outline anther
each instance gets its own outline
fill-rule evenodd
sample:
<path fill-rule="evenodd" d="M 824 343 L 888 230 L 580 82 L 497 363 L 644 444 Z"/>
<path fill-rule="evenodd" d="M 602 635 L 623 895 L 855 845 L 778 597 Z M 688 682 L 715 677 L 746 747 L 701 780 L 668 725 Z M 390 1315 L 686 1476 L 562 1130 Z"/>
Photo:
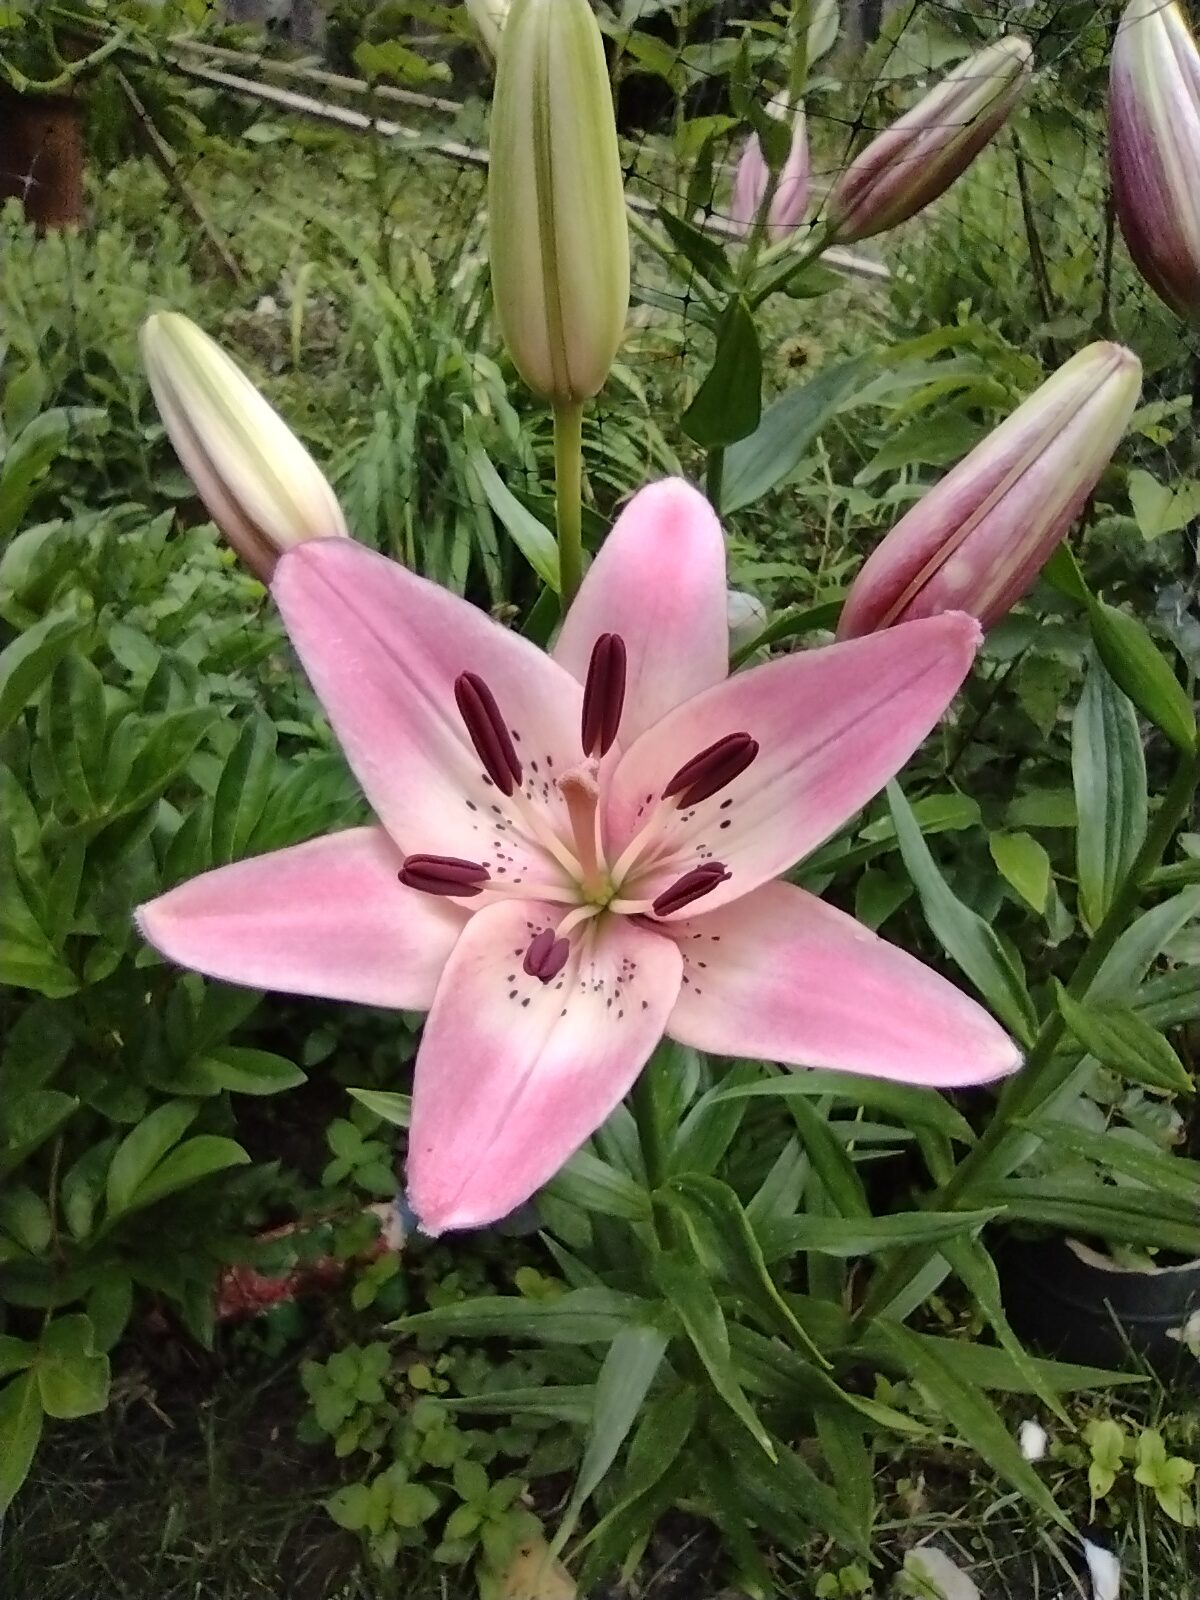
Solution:
<path fill-rule="evenodd" d="M 479 894 L 491 875 L 484 864 L 447 856 L 413 854 L 408 856 L 398 874 L 399 881 L 407 887 L 434 895 L 470 897 Z"/>
<path fill-rule="evenodd" d="M 582 745 L 585 756 L 603 757 L 615 741 L 623 708 L 626 686 L 626 647 L 620 635 L 607 633 L 599 636 L 593 648 L 585 684 L 582 712 Z"/>
<path fill-rule="evenodd" d="M 708 894 L 722 882 L 730 878 L 731 874 L 723 863 L 713 862 L 698 866 L 685 873 L 673 884 L 654 899 L 652 909 L 657 916 L 662 917 L 679 910 Z"/>
<path fill-rule="evenodd" d="M 677 805 L 679 809 L 687 809 L 724 788 L 749 767 L 758 754 L 760 744 L 746 732 L 738 732 L 724 737 L 694 757 L 678 770 L 662 791 L 664 799 L 678 796 Z"/>
<path fill-rule="evenodd" d="M 537 978 L 544 983 L 548 983 L 559 974 L 568 959 L 570 948 L 567 939 L 557 937 L 554 929 L 546 928 L 535 935 L 525 953 L 522 965 L 525 974 Z"/>
<path fill-rule="evenodd" d="M 457 677 L 454 687 L 455 699 L 469 736 L 488 776 L 503 795 L 510 796 L 521 783 L 522 769 L 512 740 L 491 690 L 477 674 L 466 672 Z"/>

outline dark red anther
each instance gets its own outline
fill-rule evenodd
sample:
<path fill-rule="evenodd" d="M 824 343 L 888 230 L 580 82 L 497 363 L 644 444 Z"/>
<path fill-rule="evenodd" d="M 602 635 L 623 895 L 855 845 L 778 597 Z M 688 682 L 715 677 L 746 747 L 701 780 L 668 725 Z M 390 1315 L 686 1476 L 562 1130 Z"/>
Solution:
<path fill-rule="evenodd" d="M 485 682 L 476 674 L 467 672 L 460 675 L 454 685 L 455 699 L 471 740 L 489 778 L 504 795 L 510 796 L 521 783 L 522 771 L 509 731 L 505 724 L 494 696 Z"/>
<path fill-rule="evenodd" d="M 567 939 L 557 938 L 553 929 L 546 928 L 534 936 L 524 956 L 523 969 L 526 974 L 540 979 L 544 983 L 548 983 L 560 972 L 568 959 L 570 947 Z"/>
<path fill-rule="evenodd" d="M 479 893 L 490 878 L 489 869 L 483 864 L 446 856 L 414 854 L 407 857 L 398 875 L 401 883 L 410 888 L 434 895 L 453 896 L 473 896 Z"/>
<path fill-rule="evenodd" d="M 607 633 L 599 636 L 593 648 L 585 686 L 582 711 L 582 745 L 585 756 L 603 757 L 615 742 L 625 699 L 627 654 L 623 639 L 617 634 Z"/>
<path fill-rule="evenodd" d="M 724 788 L 749 767 L 758 754 L 760 744 L 746 732 L 738 732 L 724 737 L 694 757 L 679 769 L 662 791 L 665 799 L 679 795 L 677 806 L 682 810 L 694 805 Z"/>
<path fill-rule="evenodd" d="M 724 864 L 713 862 L 698 866 L 685 873 L 673 884 L 659 895 L 652 903 L 655 914 L 662 917 L 679 910 L 711 892 L 720 883 L 729 879 L 731 874 Z"/>

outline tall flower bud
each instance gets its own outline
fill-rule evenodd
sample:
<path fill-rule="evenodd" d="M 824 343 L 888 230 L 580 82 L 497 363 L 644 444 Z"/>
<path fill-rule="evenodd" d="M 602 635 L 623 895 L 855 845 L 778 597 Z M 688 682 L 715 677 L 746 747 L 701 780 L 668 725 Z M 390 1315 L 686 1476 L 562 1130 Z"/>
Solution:
<path fill-rule="evenodd" d="M 1043 565 L 1075 519 L 1118 445 L 1136 405 L 1142 378 L 1138 359 L 1121 345 L 1098 341 L 1076 354 L 941 480 L 901 520 L 868 559 L 851 588 L 839 622 L 838 636 L 848 638 L 879 631 L 896 623 L 954 610 L 972 613 L 986 628 L 999 619 L 1030 589 Z"/>
<path fill-rule="evenodd" d="M 175 313 L 156 313 L 143 324 L 140 337 L 143 360 L 157 407 L 177 454 L 217 526 L 247 565 L 266 583 L 283 551 L 304 540 L 349 533 L 333 491 L 309 453 L 241 370 L 212 339 L 186 317 Z"/>
<path fill-rule="evenodd" d="M 484 48 L 494 61 L 499 54 L 501 36 L 511 5 L 511 0 L 466 0 L 467 9 Z"/>
<path fill-rule="evenodd" d="M 558 404 L 575 404 L 595 394 L 603 384 L 623 335 L 630 289 L 629 250 L 623 179 L 603 43 L 589 0 L 514 0 L 504 29 L 491 122 L 489 193 L 491 270 L 495 305 L 504 340 L 522 377 L 537 394 Z"/>
<path fill-rule="evenodd" d="M 1200 321 L 1200 53 L 1180 7 L 1171 0 L 1131 0 L 1121 18 L 1112 55 L 1109 115 L 1109 152 L 1114 202 L 1123 235 L 1134 262 L 1149 285 L 1178 315 Z"/>
<path fill-rule="evenodd" d="M 808 206 L 810 179 L 810 157 L 805 115 L 801 107 L 794 112 L 790 150 L 778 177 L 766 220 L 767 236 L 775 242 L 793 231 L 803 220 Z M 731 219 L 745 235 L 751 231 L 768 189 L 770 172 L 758 135 L 753 132 L 747 140 L 736 168 L 731 206 Z M 776 96 L 767 107 L 768 113 L 782 121 L 789 115 L 786 96 Z"/>
<path fill-rule="evenodd" d="M 996 134 L 1032 78 L 1032 49 L 1026 40 L 1010 35 L 957 64 L 942 82 L 868 145 L 835 182 L 827 203 L 826 216 L 837 242 L 850 243 L 887 231 L 912 217 L 946 190 Z"/>

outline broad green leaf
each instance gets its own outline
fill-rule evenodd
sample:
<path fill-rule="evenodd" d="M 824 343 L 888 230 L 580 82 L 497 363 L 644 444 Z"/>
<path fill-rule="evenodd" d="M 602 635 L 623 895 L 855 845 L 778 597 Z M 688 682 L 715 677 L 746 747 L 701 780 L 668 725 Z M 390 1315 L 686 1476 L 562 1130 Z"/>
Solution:
<path fill-rule="evenodd" d="M 788 478 L 798 468 L 815 437 L 836 412 L 859 383 L 872 358 L 861 355 L 828 368 L 806 384 L 783 395 L 767 407 L 754 431 L 730 447 L 726 457 L 721 500 L 721 513 L 728 514 L 750 505 Z"/>
<path fill-rule="evenodd" d="M 1045 911 L 1051 883 L 1051 865 L 1049 857 L 1043 846 L 1027 832 L 994 832 L 989 835 L 989 847 L 992 858 L 1001 875 L 1034 910 L 1040 913 Z"/>
<path fill-rule="evenodd" d="M 877 1217 L 847 1218 L 801 1215 L 765 1230 L 761 1241 L 765 1259 L 769 1262 L 781 1259 L 797 1251 L 810 1250 L 836 1257 L 864 1256 L 901 1246 L 931 1243 L 967 1232 L 976 1232 L 997 1215 L 997 1206 L 969 1211 L 939 1213 L 926 1211 L 900 1212 Z"/>
<path fill-rule="evenodd" d="M 480 444 L 473 441 L 468 451 L 468 459 L 493 512 L 534 571 L 553 596 L 557 596 L 559 587 L 559 558 L 556 537 L 506 487 Z"/>
<path fill-rule="evenodd" d="M 1200 483 L 1193 479 L 1184 479 L 1176 486 L 1163 485 L 1147 471 L 1136 467 L 1128 475 L 1128 491 L 1131 505 L 1138 528 L 1145 540 L 1152 541 L 1166 533 L 1181 530 L 1200 513 Z"/>
<path fill-rule="evenodd" d="M 1093 930 L 1100 924 L 1145 837 L 1148 810 L 1145 762 L 1136 711 L 1100 663 L 1093 661 L 1073 720 L 1071 756 L 1078 817 L 1076 860 L 1082 915 Z"/>
<path fill-rule="evenodd" d="M 118 792 L 110 791 L 114 816 L 138 810 L 161 795 L 187 763 L 216 718 L 216 711 L 204 706 L 143 718 L 127 718 L 117 732 L 134 743 L 135 751 L 128 769 L 124 770 L 116 734 L 110 746 L 107 780 L 117 773 L 121 779 Z"/>
<path fill-rule="evenodd" d="M 546 1344 L 609 1344 L 629 1321 L 646 1320 L 652 1306 L 641 1298 L 612 1290 L 583 1288 L 546 1300 L 535 1301 L 513 1296 L 486 1296 L 462 1301 L 403 1317 L 389 1326 L 397 1331 L 438 1333 L 453 1337 L 474 1338 L 492 1337 L 520 1338 Z"/>
<path fill-rule="evenodd" d="M 39 1344 L 35 1369 L 43 1408 L 48 1417 L 73 1419 L 104 1410 L 108 1400 L 110 1373 L 108 1357 L 95 1351 L 93 1324 L 86 1314 L 56 1317 L 43 1331 Z"/>
<path fill-rule="evenodd" d="M 0 1335 L 0 1377 L 7 1377 L 13 1373 L 24 1370 L 33 1365 L 37 1351 L 36 1343 L 9 1335 Z"/>
<path fill-rule="evenodd" d="M 0 1388 L 0 1515 L 4 1514 L 26 1478 L 42 1432 L 44 1416 L 36 1374 L 28 1370 Z"/>
<path fill-rule="evenodd" d="M 545 1192 L 555 1199 L 568 1203 L 588 1212 L 635 1221 L 647 1221 L 650 1216 L 650 1199 L 645 1189 L 626 1174 L 615 1168 L 586 1149 L 580 1149 L 546 1186 Z"/>
<path fill-rule="evenodd" d="M 1118 688 L 1129 698 L 1137 709 L 1183 751 L 1194 749 L 1197 733 L 1195 710 L 1186 692 L 1158 650 L 1145 627 L 1138 619 L 1101 601 L 1094 601 L 1089 609 L 1092 634 L 1101 661 Z"/>
<path fill-rule="evenodd" d="M 762 361 L 754 319 L 741 297 L 730 300 L 717 329 L 717 343 L 713 364 L 680 421 L 687 436 L 706 449 L 723 448 L 754 433 L 761 416 Z"/>
<path fill-rule="evenodd" d="M 238 1143 L 226 1137 L 208 1134 L 201 1134 L 188 1139 L 171 1151 L 154 1169 L 135 1191 L 125 1207 L 126 1211 L 141 1209 L 220 1171 L 250 1163 L 250 1157 Z"/>
<path fill-rule="evenodd" d="M 719 1088 L 713 1092 L 716 1099 L 745 1099 L 766 1096 L 787 1098 L 831 1095 L 894 1118 L 898 1123 L 926 1125 L 964 1143 L 974 1143 L 975 1134 L 965 1119 L 937 1090 L 922 1086 L 913 1086 L 824 1069 L 806 1069 L 798 1073 L 789 1073 L 752 1083 Z"/>
<path fill-rule="evenodd" d="M 756 636 L 731 653 L 731 667 L 736 668 L 760 650 L 785 639 L 799 637 L 818 630 L 831 630 L 835 627 L 844 602 L 840 599 L 817 602 L 811 606 L 795 608 L 776 617 Z"/>
<path fill-rule="evenodd" d="M 900 787 L 894 781 L 888 784 L 888 798 L 903 859 L 920 897 L 927 922 L 935 937 L 1005 1024 L 1022 1043 L 1030 1044 L 1036 1030 L 1036 1015 L 1024 981 L 991 926 L 954 894 L 938 869 Z"/>
<path fill-rule="evenodd" d="M 1052 1150 L 1062 1150 L 1134 1179 L 1148 1188 L 1184 1200 L 1200 1203 L 1200 1162 L 1174 1154 L 1166 1154 L 1134 1144 L 1115 1131 L 1093 1132 L 1062 1121 L 1047 1117 L 1024 1120 L 1021 1125 L 1048 1143 Z"/>
<path fill-rule="evenodd" d="M 880 1322 L 877 1329 L 902 1366 L 936 1406 L 956 1432 L 979 1453 L 984 1463 L 1009 1481 L 1032 1505 L 1060 1526 L 1070 1530 L 1070 1523 L 1031 1464 L 1025 1461 L 1007 1423 L 981 1391 L 949 1370 L 912 1331 L 897 1324 Z"/>
<path fill-rule="evenodd" d="M 776 1459 L 774 1446 L 764 1426 L 737 1380 L 733 1367 L 726 1321 L 713 1287 L 695 1262 L 682 1255 L 663 1253 L 652 1258 L 651 1268 L 657 1286 L 687 1335 L 717 1394 L 771 1461 Z"/>
<path fill-rule="evenodd" d="M 389 1091 L 349 1088 L 348 1093 L 365 1107 L 390 1124 L 402 1128 L 409 1127 L 411 1115 L 411 1096 Z"/>
<path fill-rule="evenodd" d="M 255 715 L 245 723 L 222 769 L 212 803 L 210 861 L 213 866 L 225 865 L 243 855 L 266 804 L 276 769 L 275 755 L 277 735 L 274 723 L 267 716 Z"/>
<path fill-rule="evenodd" d="M 1057 990 L 1058 1007 L 1071 1032 L 1085 1048 L 1103 1064 L 1124 1078 L 1158 1089 L 1173 1092 L 1192 1093 L 1194 1088 L 1191 1078 L 1166 1039 L 1133 1011 L 1111 1002 L 1076 1001 L 1060 986 Z"/>
<path fill-rule="evenodd" d="M 78 817 L 87 818 L 93 813 L 101 780 L 106 721 L 103 679 L 92 662 L 73 651 L 62 659 L 55 669 L 46 703 L 46 721 L 49 746 L 59 784 L 68 802 Z"/>
<path fill-rule="evenodd" d="M 571 1535 L 584 1505 L 607 1475 L 637 1418 L 660 1367 L 668 1342 L 667 1335 L 655 1326 L 631 1324 L 618 1333 L 605 1357 L 596 1382 L 594 1407 L 582 1460 L 572 1495 L 550 1550 L 556 1555 Z"/>
<path fill-rule="evenodd" d="M 0 652 L 0 733 L 5 732 L 19 716 L 54 670 L 59 661 L 89 626 L 87 620 L 72 613 L 59 612 L 46 617 L 21 633 Z"/>
<path fill-rule="evenodd" d="M 707 282 L 717 289 L 727 288 L 732 280 L 727 253 L 717 240 L 671 212 L 663 205 L 658 210 L 659 220 L 679 255 Z"/>
<path fill-rule="evenodd" d="M 170 1101 L 158 1107 L 139 1122 L 121 1142 L 114 1154 L 108 1170 L 106 1185 L 106 1204 L 110 1220 L 129 1209 L 136 1193 L 162 1159 L 180 1139 L 197 1114 L 196 1104 L 182 1101 Z"/>
<path fill-rule="evenodd" d="M 202 1057 L 198 1063 L 219 1087 L 235 1092 L 257 1095 L 271 1095 L 298 1086 L 306 1081 L 306 1075 L 285 1057 L 273 1053 L 245 1047 L 223 1046 Z"/>
<path fill-rule="evenodd" d="M 0 1146 L 0 1179 L 4 1179 L 56 1132 L 79 1105 L 78 1099 L 60 1091 L 49 1089 L 37 1089 L 14 1097 L 1 1105 L 0 1130 L 4 1142 Z"/>

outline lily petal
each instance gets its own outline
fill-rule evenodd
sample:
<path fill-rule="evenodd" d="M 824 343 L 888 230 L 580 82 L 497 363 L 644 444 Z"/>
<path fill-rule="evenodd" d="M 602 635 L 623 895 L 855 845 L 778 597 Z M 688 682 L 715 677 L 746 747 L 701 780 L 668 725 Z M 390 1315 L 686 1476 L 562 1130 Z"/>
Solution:
<path fill-rule="evenodd" d="M 381 828 L 366 827 L 340 832 L 201 874 L 140 907 L 135 916 L 142 935 L 168 959 L 223 981 L 282 992 L 405 1009 L 425 1009 L 431 1003 L 440 973 L 468 917 L 455 905 L 404 888 L 396 878 L 403 858 Z"/>
<path fill-rule="evenodd" d="M 623 748 L 679 704 L 724 679 L 728 670 L 728 635 L 724 544 L 720 525 L 706 498 L 681 479 L 669 479 L 638 491 L 621 514 L 592 564 L 563 625 L 553 656 L 581 683 L 585 681 L 595 641 L 609 631 L 623 637 L 627 653 L 626 695 L 619 736 Z"/>
<path fill-rule="evenodd" d="M 279 563 L 272 588 L 291 638 L 356 776 L 385 829 L 406 852 L 442 854 L 486 862 L 501 881 L 546 880 L 546 855 L 527 835 L 521 814 L 493 787 L 469 741 L 455 698 L 454 681 L 466 671 L 485 680 L 514 736 L 526 794 L 536 790 L 541 807 L 568 827 L 552 778 L 580 760 L 581 689 L 574 679 L 528 641 L 492 622 L 481 611 L 380 555 L 344 539 L 311 541 L 288 552 Z"/>
<path fill-rule="evenodd" d="M 829 1068 L 942 1088 L 984 1082 L 1016 1071 L 1022 1059 L 1016 1047 L 994 1020 L 965 994 L 910 955 L 885 941 L 844 913 L 793 885 L 772 882 L 726 908 L 672 925 L 684 957 L 683 985 L 666 1031 L 679 1042 L 718 1055 L 761 1058 L 791 1065 Z"/>
<path fill-rule="evenodd" d="M 427 1234 L 487 1224 L 507 1214 L 532 1195 L 605 1120 L 629 1089 L 660 1037 L 678 992 L 682 962 L 675 942 L 626 918 L 611 917 L 575 936 L 567 965 L 548 984 L 523 972 L 522 957 L 536 931 L 553 923 L 557 907 L 502 901 L 473 916 L 444 971 L 427 1023 L 416 1065 L 408 1165 L 409 1200 Z"/>
<path fill-rule="evenodd" d="M 796 654 L 737 675 L 673 712 L 626 751 L 614 773 L 606 820 L 612 860 L 647 824 L 658 796 L 685 763 L 724 737 L 744 731 L 759 743 L 757 757 L 733 782 L 691 807 L 679 810 L 670 802 L 660 810 L 657 848 L 653 822 L 647 832 L 648 853 L 619 888 L 622 899 L 653 899 L 687 870 L 706 862 L 724 862 L 731 875 L 703 899 L 705 912 L 734 900 L 786 870 L 834 833 L 900 769 L 941 717 L 968 672 L 981 636 L 977 621 L 961 613 L 907 622 L 877 635 Z"/>

